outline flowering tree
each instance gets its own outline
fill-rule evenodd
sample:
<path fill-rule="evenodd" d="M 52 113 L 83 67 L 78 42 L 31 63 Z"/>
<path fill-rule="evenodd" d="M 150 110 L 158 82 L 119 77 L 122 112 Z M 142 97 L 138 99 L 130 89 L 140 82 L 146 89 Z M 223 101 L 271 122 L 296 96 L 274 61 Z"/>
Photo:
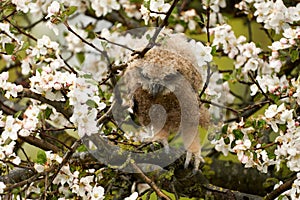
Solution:
<path fill-rule="evenodd" d="M 248 0 L 236 1 L 214 0 L 193 1 L 135 0 L 52 0 L 2 0 L 0 4 L 1 11 L 0 18 L 0 92 L 0 162 L 1 166 L 0 187 L 1 198 L 6 199 L 136 199 L 143 196 L 148 200 L 152 193 L 163 199 L 190 197 L 225 199 L 299 199 L 300 193 L 300 108 L 299 52 L 300 36 L 300 3 L 290 0 Z M 142 129 L 138 131 L 125 123 L 130 115 L 131 109 L 120 124 L 118 113 L 114 108 L 119 92 L 116 88 L 130 62 L 143 58 L 148 51 L 164 43 L 163 39 L 179 35 L 187 37 L 188 48 L 185 53 L 193 54 L 195 64 L 204 82 L 199 94 L 200 101 L 207 107 L 211 122 L 208 130 L 200 130 L 202 141 L 204 162 L 197 171 L 183 167 L 185 156 L 181 148 L 176 148 L 178 141 L 167 150 L 159 151 L 161 144 L 154 142 L 146 142 L 149 130 Z M 244 21 L 247 36 L 234 34 L 237 29 L 231 22 L 236 19 Z M 258 42 L 255 36 L 267 38 L 262 44 Z M 220 58 L 230 64 L 219 62 Z M 260 35 L 255 34 L 260 30 Z"/>

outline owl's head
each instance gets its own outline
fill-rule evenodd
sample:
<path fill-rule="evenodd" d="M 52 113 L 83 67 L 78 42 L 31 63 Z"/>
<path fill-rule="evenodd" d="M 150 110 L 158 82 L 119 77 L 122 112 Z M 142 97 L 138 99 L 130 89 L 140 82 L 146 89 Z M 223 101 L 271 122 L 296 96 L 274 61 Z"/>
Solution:
<path fill-rule="evenodd" d="M 197 64 L 191 47 L 187 40 L 180 35 L 175 35 L 171 37 L 166 37 L 166 39 L 161 42 L 161 44 L 154 47 L 143 56 L 145 57 L 133 59 L 128 65 L 125 75 L 127 79 L 126 83 L 132 92 L 138 86 L 147 91 L 154 96 L 155 96 L 161 93 L 164 94 L 175 91 L 178 88 L 184 85 L 190 85 L 195 91 L 199 90 L 202 84 L 202 79 L 197 69 Z"/>
<path fill-rule="evenodd" d="M 146 63 L 144 59 L 142 62 L 138 62 L 134 64 L 136 66 L 127 71 L 130 73 L 130 78 L 129 82 L 134 82 L 148 92 L 154 96 L 156 96 L 159 94 L 165 94 L 170 92 L 174 92 L 177 86 L 183 85 L 180 83 L 183 81 L 184 77 L 177 69 L 174 65 L 174 63 L 158 62 L 147 62 Z"/>

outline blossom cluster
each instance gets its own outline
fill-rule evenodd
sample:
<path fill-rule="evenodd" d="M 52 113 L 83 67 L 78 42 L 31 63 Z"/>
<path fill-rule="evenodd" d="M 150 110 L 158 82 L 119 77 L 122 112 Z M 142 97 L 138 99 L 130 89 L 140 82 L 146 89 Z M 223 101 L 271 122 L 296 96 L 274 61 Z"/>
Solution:
<path fill-rule="evenodd" d="M 248 81 L 252 82 L 250 88 L 252 96 L 262 93 L 275 100 L 276 104 L 272 104 L 267 107 L 264 114 L 244 121 L 236 122 L 223 126 L 222 133 L 215 138 L 212 142 L 215 146 L 216 150 L 222 152 L 225 156 L 230 152 L 236 154 L 239 161 L 246 167 L 254 167 L 267 174 L 270 166 L 274 165 L 279 171 L 283 164 L 292 171 L 299 173 L 299 155 L 300 151 L 299 146 L 299 121 L 296 110 L 299 105 L 299 78 L 289 78 L 285 75 L 279 76 L 278 74 L 287 62 L 293 63 L 298 57 L 299 37 L 299 26 L 289 26 L 299 20 L 295 13 L 299 4 L 295 7 L 286 8 L 281 1 L 243 1 L 237 6 L 244 10 L 247 15 L 251 12 L 249 5 L 253 3 L 256 10 L 254 14 L 258 22 L 263 22 L 266 29 L 273 29 L 278 33 L 282 31 L 282 38 L 274 41 L 268 48 L 272 51 L 268 56 L 264 56 L 263 50 L 259 48 L 252 42 L 246 42 L 246 38 L 243 35 L 236 38 L 233 31 L 229 25 L 225 24 L 211 28 L 210 33 L 214 36 L 212 45 L 218 48 L 222 52 L 228 55 L 229 58 L 234 59 L 235 70 L 238 80 L 243 77 Z M 299 178 L 294 181 L 292 188 L 283 194 L 293 198 L 299 195 Z M 276 134 L 275 138 L 269 141 L 269 135 L 271 132 Z M 253 80 L 248 78 L 249 72 L 256 75 Z M 290 60 L 286 59 L 287 55 Z"/>
<path fill-rule="evenodd" d="M 259 56 L 263 49 L 257 47 L 254 42 L 246 42 L 246 36 L 240 36 L 236 38 L 231 26 L 227 24 L 224 24 L 210 29 L 211 33 L 214 37 L 212 45 L 217 47 L 218 49 L 222 49 L 223 52 L 228 55 L 228 57 L 235 60 L 234 65 L 235 63 L 235 69 L 239 69 L 242 67 L 241 71 L 245 76 L 250 71 L 255 71 L 264 66 L 264 62 Z"/>
<path fill-rule="evenodd" d="M 283 54 L 290 53 L 291 55 L 291 60 L 292 62 L 297 58 L 299 42 L 300 31 L 300 27 L 298 25 L 297 27 L 289 28 L 284 29 L 283 34 L 282 32 L 283 37 L 277 41 L 274 41 L 271 46 L 268 47 L 272 50 L 272 54 L 269 58 L 269 64 L 270 68 L 274 69 L 275 72 L 279 72 L 282 66 L 285 62 L 283 58 L 279 56 L 280 54 L 285 55 Z"/>
<path fill-rule="evenodd" d="M 50 14 L 48 17 L 55 13 L 59 10 L 59 4 L 64 5 L 69 7 L 72 6 L 77 6 L 81 13 L 82 12 L 86 11 L 88 8 L 92 8 L 95 12 L 97 17 L 105 15 L 113 11 L 113 10 L 117 10 L 120 9 L 120 5 L 116 0 L 110 1 L 88 0 L 80 1 L 82 0 L 74 0 L 70 1 L 64 0 L 53 1 L 49 0 L 44 0 L 32 1 L 28 0 L 24 1 L 14 0 L 11 2 L 16 5 L 17 10 L 19 10 L 25 13 L 31 12 L 29 13 L 39 14 L 46 13 Z"/>
<path fill-rule="evenodd" d="M 142 5 L 141 6 L 140 11 L 142 15 L 142 19 L 144 19 L 146 26 L 151 18 L 159 18 L 163 20 L 165 18 L 166 14 L 170 8 L 172 6 L 168 3 L 164 3 L 166 2 L 163 0 L 151 0 L 149 1 L 144 1 L 146 2 Z"/>
<path fill-rule="evenodd" d="M 100 200 L 104 199 L 104 188 L 100 185 L 98 183 L 101 179 L 102 176 L 101 173 L 97 172 L 93 169 L 90 169 L 83 172 L 76 170 L 72 170 L 69 164 L 65 164 L 67 165 L 62 166 L 59 172 L 53 181 L 53 184 L 57 185 L 58 187 L 59 194 L 64 197 L 58 198 L 62 200 L 67 199 L 74 194 L 83 199 L 96 200 Z M 63 158 L 57 154 L 50 151 L 45 151 L 45 160 L 41 163 L 35 163 L 34 167 L 37 172 L 40 173 L 44 172 L 48 170 L 55 164 L 59 164 L 63 162 Z M 29 187 L 28 193 L 32 192 L 38 194 L 42 192 L 33 182 Z M 133 200 L 137 198 L 137 193 L 135 191 L 130 197 L 124 198 L 129 200 Z"/>
<path fill-rule="evenodd" d="M 243 121 L 231 124 L 226 128 L 226 134 L 222 136 L 219 140 L 214 140 L 213 142 L 216 146 L 216 150 L 221 151 L 226 155 L 230 152 L 236 153 L 240 161 L 247 167 L 256 167 L 261 171 L 266 173 L 268 170 L 268 166 L 276 164 L 279 168 L 281 162 L 285 161 L 290 170 L 298 172 L 300 168 L 297 163 L 299 163 L 299 158 L 295 155 L 299 155 L 299 131 L 300 131 L 298 122 L 293 118 L 293 109 L 287 109 L 284 103 L 279 106 L 274 104 L 269 106 L 266 110 L 264 115 L 257 119 L 258 121 L 255 122 L 257 127 L 250 126 Z M 262 145 L 264 144 L 251 141 L 251 138 L 258 137 L 259 133 L 257 132 L 259 128 L 267 129 L 271 126 L 272 131 L 279 134 L 274 141 L 278 145 L 274 153 L 268 152 L 268 148 Z M 278 126 L 284 124 L 288 127 L 286 131 L 279 130 Z M 277 159 L 271 158 L 273 153 L 276 157 Z M 262 134 L 260 137 L 264 137 Z"/>
<path fill-rule="evenodd" d="M 247 14 L 249 14 L 252 6 L 255 8 L 255 12 L 253 13 L 256 18 L 257 23 L 263 23 L 265 29 L 271 29 L 275 30 L 276 34 L 283 30 L 290 27 L 293 23 L 298 21 L 300 20 L 300 16 L 299 12 L 300 6 L 298 3 L 297 6 L 286 7 L 282 0 L 271 1 L 255 0 L 243 0 L 238 4 L 236 6 L 237 8 L 243 11 Z"/>
<path fill-rule="evenodd" d="M 216 151 L 220 151 L 226 156 L 230 152 L 237 154 L 238 160 L 246 166 L 244 167 L 254 167 L 267 174 L 269 166 L 275 165 L 278 171 L 282 165 L 282 163 L 286 163 L 286 165 L 291 171 L 298 172 L 300 171 L 299 159 L 300 149 L 299 150 L 300 142 L 300 130 L 298 118 L 294 116 L 294 109 L 288 109 L 285 103 L 283 103 L 278 106 L 275 104 L 270 105 L 265 111 L 264 115 L 258 117 L 252 121 L 251 120 L 232 123 L 223 127 L 223 132 L 218 139 L 214 139 L 212 142 L 215 146 Z M 269 143 L 263 142 L 267 136 L 271 131 L 277 134 L 277 136 L 273 141 L 269 141 Z M 278 127 L 283 125 L 287 128 L 284 131 Z M 297 180 L 293 185 L 299 187 Z M 292 188 L 291 192 L 295 193 Z M 277 148 L 269 148 L 274 146 Z M 254 141 L 253 138 L 257 138 Z"/>
<path fill-rule="evenodd" d="M 7 162 L 11 162 L 17 165 L 20 164 L 21 160 L 16 154 L 14 150 L 16 143 L 17 138 L 18 140 L 18 132 L 22 127 L 22 123 L 20 120 L 16 119 L 11 116 L 5 116 L 1 110 L 0 112 L 0 127 L 4 129 L 1 135 L 0 142 L 0 164 L 5 167 L 6 163 Z"/>
<path fill-rule="evenodd" d="M 59 193 L 66 197 L 70 196 L 72 194 L 76 194 L 83 199 L 88 199 L 99 200 L 104 199 L 104 189 L 101 185 L 94 184 L 95 180 L 97 182 L 98 177 L 96 175 L 92 175 L 82 176 L 79 171 L 72 172 L 68 163 L 62 167 L 57 175 L 53 181 L 53 184 L 58 185 L 59 189 L 58 188 Z M 45 151 L 45 158 L 44 163 L 35 163 L 34 167 L 37 172 L 41 173 L 48 170 L 54 164 L 58 164 L 62 163 L 63 159 L 59 155 L 54 153 L 50 151 Z M 38 187 L 31 183 L 29 191 L 27 192 L 33 192 L 38 194 L 41 192 Z M 93 174 L 91 173 L 95 171 L 90 170 L 89 174 Z"/>
<path fill-rule="evenodd" d="M 100 101 L 99 92 L 98 86 L 97 86 L 96 82 L 92 80 L 93 79 L 88 80 L 84 78 L 77 78 L 75 84 L 70 88 L 70 92 L 66 95 L 69 97 L 69 104 L 74 107 L 73 115 L 71 116 L 70 121 L 77 127 L 79 136 L 82 137 L 85 135 L 90 135 L 98 132 L 99 128 L 97 125 L 97 117 L 98 111 L 102 110 L 106 107 L 105 103 Z"/>
<path fill-rule="evenodd" d="M 58 101 L 64 101 L 65 99 L 61 91 L 62 90 L 67 87 L 74 83 L 75 75 L 67 72 L 61 72 L 52 70 L 50 67 L 43 67 L 41 71 L 36 71 L 36 75 L 30 78 L 31 88 L 32 91 L 39 94 L 43 94 L 47 99 Z"/>
<path fill-rule="evenodd" d="M 7 98 L 13 97 L 17 97 L 17 95 L 18 93 L 23 91 L 23 86 L 21 85 L 17 85 L 8 81 L 9 75 L 9 73 L 8 72 L 4 72 L 0 74 L 0 90 L 1 88 L 4 92 L 5 90 L 5 95 L 3 95 Z"/>
<path fill-rule="evenodd" d="M 213 27 L 217 25 L 218 24 L 223 24 L 225 20 L 224 19 L 223 15 L 221 14 L 220 9 L 225 8 L 226 6 L 226 1 L 224 0 L 209 0 L 211 1 L 202 0 L 203 7 L 206 11 L 209 8 L 211 12 L 210 13 L 210 22 L 209 20 L 210 27 Z"/>

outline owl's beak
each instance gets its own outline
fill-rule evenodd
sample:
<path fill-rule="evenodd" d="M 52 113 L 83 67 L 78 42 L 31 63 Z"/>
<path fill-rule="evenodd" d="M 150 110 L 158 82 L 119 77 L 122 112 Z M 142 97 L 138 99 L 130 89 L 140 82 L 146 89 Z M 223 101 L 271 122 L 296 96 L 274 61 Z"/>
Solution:
<path fill-rule="evenodd" d="M 150 93 L 151 93 L 153 97 L 155 97 L 164 90 L 164 86 L 160 85 L 162 84 L 157 83 L 153 83 L 152 85 L 151 83 Z"/>

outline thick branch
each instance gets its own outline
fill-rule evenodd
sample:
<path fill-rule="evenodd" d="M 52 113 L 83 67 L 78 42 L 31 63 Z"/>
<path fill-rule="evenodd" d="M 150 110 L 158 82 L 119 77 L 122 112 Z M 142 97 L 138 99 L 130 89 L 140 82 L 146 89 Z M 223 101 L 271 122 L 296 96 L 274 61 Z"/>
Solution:
<path fill-rule="evenodd" d="M 241 164 L 235 163 L 228 163 L 228 161 L 224 161 L 213 158 L 212 164 L 208 165 L 215 173 L 209 179 L 201 172 L 193 173 L 191 169 L 183 169 L 183 164 L 185 159 L 183 155 L 182 157 L 163 169 L 166 170 L 160 170 L 146 174 L 142 173 L 151 181 L 156 180 L 156 186 L 161 190 L 166 190 L 172 193 L 176 192 L 179 196 L 196 197 L 214 196 L 217 199 L 261 199 L 266 193 L 263 189 L 262 185 L 265 179 L 271 175 L 265 174 L 261 174 L 255 169 L 246 170 Z M 69 164 L 73 166 L 80 166 L 90 168 L 102 168 L 105 166 L 101 162 L 93 157 L 94 153 L 83 152 L 79 153 L 74 153 L 68 161 Z M 28 169 L 17 169 L 11 171 L 7 176 L 0 177 L 0 181 L 7 183 L 19 183 L 17 182 L 27 183 L 26 179 L 32 179 L 35 174 Z M 127 180 L 132 180 L 132 185 L 137 176 L 142 182 L 146 181 L 137 174 L 125 173 L 120 170 L 116 170 L 116 173 L 119 173 L 127 177 Z M 156 160 L 156 164 L 159 164 L 158 157 L 151 158 L 148 154 L 144 154 L 144 162 L 148 161 L 150 163 Z M 110 152 L 113 159 L 119 160 L 120 156 L 120 152 Z M 168 179 L 162 178 L 165 173 L 169 173 L 170 171 L 174 171 L 172 178 Z M 168 159 L 166 156 L 164 159 Z"/>

